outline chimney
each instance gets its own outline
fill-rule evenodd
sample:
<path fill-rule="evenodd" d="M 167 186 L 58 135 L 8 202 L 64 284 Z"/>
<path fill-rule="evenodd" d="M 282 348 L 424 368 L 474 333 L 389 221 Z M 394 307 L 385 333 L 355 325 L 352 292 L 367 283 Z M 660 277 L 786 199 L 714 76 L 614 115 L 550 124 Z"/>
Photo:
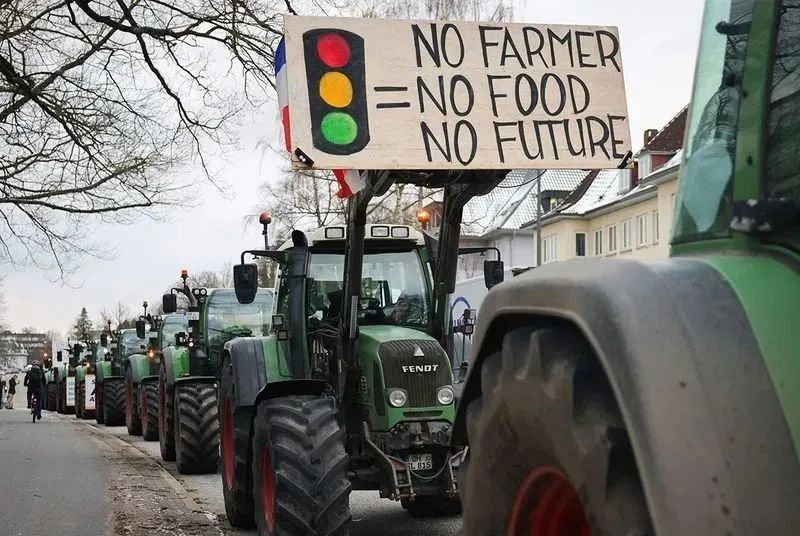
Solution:
<path fill-rule="evenodd" d="M 657 135 L 659 131 L 656 129 L 647 129 L 644 131 L 643 142 L 644 146 L 645 146 Z"/>

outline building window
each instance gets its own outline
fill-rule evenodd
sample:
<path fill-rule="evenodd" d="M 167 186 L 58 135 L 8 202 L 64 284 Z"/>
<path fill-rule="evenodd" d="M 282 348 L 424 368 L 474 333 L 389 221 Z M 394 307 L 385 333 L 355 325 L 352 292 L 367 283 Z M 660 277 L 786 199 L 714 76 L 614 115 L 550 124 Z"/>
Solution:
<path fill-rule="evenodd" d="M 660 236 L 659 221 L 659 214 L 658 210 L 653 210 L 653 244 L 658 244 Z"/>
<path fill-rule="evenodd" d="M 601 256 L 603 253 L 603 231 L 598 229 L 598 230 L 593 231 L 593 252 L 594 256 Z"/>
<path fill-rule="evenodd" d="M 543 239 L 543 263 L 548 263 L 556 261 L 557 253 L 557 235 L 552 235 Z"/>
<path fill-rule="evenodd" d="M 617 225 L 612 225 L 607 227 L 608 251 L 609 254 L 616 252 L 617 248 Z"/>
<path fill-rule="evenodd" d="M 630 219 L 622 221 L 622 236 L 621 240 L 622 244 L 621 250 L 624 251 L 631 249 L 632 244 L 631 233 L 632 223 Z"/>
<path fill-rule="evenodd" d="M 648 242 L 648 214 L 644 214 L 637 216 L 637 247 L 643 247 L 647 246 Z"/>
<path fill-rule="evenodd" d="M 575 233 L 575 257 L 586 257 L 586 233 Z"/>

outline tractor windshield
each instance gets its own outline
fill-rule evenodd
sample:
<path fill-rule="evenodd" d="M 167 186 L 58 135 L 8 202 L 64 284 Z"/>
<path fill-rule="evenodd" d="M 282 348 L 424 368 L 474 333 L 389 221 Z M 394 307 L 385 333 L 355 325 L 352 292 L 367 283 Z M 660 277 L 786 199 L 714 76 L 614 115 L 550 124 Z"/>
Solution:
<path fill-rule="evenodd" d="M 428 283 L 422 262 L 416 250 L 376 252 L 366 252 L 363 259 L 359 324 L 391 324 L 418 327 L 428 327 L 430 313 L 430 299 Z M 309 265 L 309 277 L 311 281 L 309 305 L 319 319 L 338 316 L 341 303 L 341 289 L 344 276 L 344 254 L 334 253 L 311 253 Z"/>
<path fill-rule="evenodd" d="M 164 318 L 161 328 L 161 344 L 163 349 L 176 343 L 176 334 L 183 332 L 187 332 L 188 323 L 187 316 L 180 314 L 178 315 L 169 315 Z"/>
<path fill-rule="evenodd" d="M 259 290 L 253 302 L 249 304 L 238 303 L 234 290 L 227 290 L 216 291 L 209 299 L 207 307 L 207 329 L 209 339 L 222 338 L 229 340 L 235 337 L 252 336 L 260 337 L 268 335 L 270 330 L 272 299 L 272 292 L 267 290 Z"/>
<path fill-rule="evenodd" d="M 145 340 L 138 337 L 135 330 L 127 330 L 122 333 L 120 343 L 121 356 L 124 358 L 134 354 L 141 353 L 146 346 Z"/>
<path fill-rule="evenodd" d="M 709 0 L 706 4 L 695 76 L 695 83 L 688 123 L 681 170 L 681 187 L 676 214 L 673 243 L 728 236 L 732 212 L 732 182 L 743 69 L 754 5 L 754 0 Z"/>

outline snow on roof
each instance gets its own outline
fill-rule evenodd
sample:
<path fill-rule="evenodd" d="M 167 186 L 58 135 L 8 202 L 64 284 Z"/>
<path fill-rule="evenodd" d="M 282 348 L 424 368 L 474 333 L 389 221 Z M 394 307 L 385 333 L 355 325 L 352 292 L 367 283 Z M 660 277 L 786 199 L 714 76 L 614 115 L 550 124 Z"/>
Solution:
<path fill-rule="evenodd" d="M 461 232 L 462 236 L 481 236 L 498 229 L 517 230 L 526 223 L 536 218 L 536 197 L 537 177 L 541 174 L 541 192 L 571 192 L 583 179 L 588 172 L 579 170 L 512 170 L 498 186 L 485 195 L 471 199 L 464 208 L 462 228 Z"/>

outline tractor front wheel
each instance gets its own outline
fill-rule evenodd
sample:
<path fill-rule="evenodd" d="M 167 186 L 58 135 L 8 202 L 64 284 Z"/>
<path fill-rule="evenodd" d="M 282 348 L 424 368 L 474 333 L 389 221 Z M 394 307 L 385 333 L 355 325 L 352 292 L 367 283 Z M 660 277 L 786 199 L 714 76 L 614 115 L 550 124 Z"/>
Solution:
<path fill-rule="evenodd" d="M 84 399 L 85 382 L 77 382 L 76 386 L 75 407 L 75 415 L 77 419 L 83 419 L 83 412 L 82 403 Z"/>
<path fill-rule="evenodd" d="M 138 387 L 133 384 L 132 370 L 128 367 L 125 377 L 125 418 L 128 434 L 134 436 L 142 434 L 142 428 L 136 402 L 137 396 L 136 391 Z"/>
<path fill-rule="evenodd" d="M 166 381 L 166 372 L 164 363 L 162 362 L 159 372 L 158 393 L 159 404 L 158 409 L 159 437 L 161 457 L 165 461 L 175 461 L 175 439 L 173 407 L 173 400 L 172 393 L 168 391 Z"/>
<path fill-rule="evenodd" d="M 125 384 L 122 378 L 104 379 L 102 386 L 102 405 L 103 420 L 106 426 L 121 426 L 125 424 L 124 408 L 125 402 Z"/>
<path fill-rule="evenodd" d="M 95 392 L 96 392 L 95 415 L 95 419 L 97 424 L 104 424 L 103 396 L 104 382 L 97 382 Z"/>
<path fill-rule="evenodd" d="M 57 389 L 58 393 L 56 411 L 60 414 L 64 414 L 65 402 L 64 404 L 65 397 L 65 393 L 66 389 L 63 383 L 57 385 Z"/>
<path fill-rule="evenodd" d="M 53 383 L 48 383 L 46 390 L 46 399 L 47 407 L 48 411 L 56 411 L 57 407 L 58 388 L 57 384 Z"/>
<path fill-rule="evenodd" d="M 467 429 L 470 447 L 468 458 L 460 468 L 465 535 L 502 534 L 508 536 L 542 534 L 650 536 L 654 534 L 630 440 L 610 385 L 591 348 L 580 332 L 566 324 L 539 328 L 518 328 L 505 335 L 500 352 L 487 358 L 481 371 L 482 396 L 471 402 L 467 410 Z"/>
<path fill-rule="evenodd" d="M 213 384 L 184 382 L 176 385 L 174 390 L 175 436 L 175 451 L 178 471 L 182 474 L 201 474 L 216 473 L 219 463 L 219 430 L 216 389 Z"/>
<path fill-rule="evenodd" d="M 256 522 L 260 536 L 277 534 L 343 536 L 348 534 L 351 520 L 349 501 L 351 485 L 347 477 L 348 458 L 344 448 L 343 431 L 339 424 L 334 399 L 329 397 L 307 396 L 286 396 L 262 401 L 258 407 L 254 423 L 253 452 L 253 490 Z"/>
<path fill-rule="evenodd" d="M 231 525 L 238 528 L 251 528 L 255 526 L 252 487 L 252 473 L 249 461 L 251 443 L 250 432 L 253 414 L 252 407 L 236 408 L 236 396 L 231 359 L 227 356 L 223 362 L 220 386 L 218 411 L 221 442 L 222 472 L 222 484 L 226 515 Z"/>
<path fill-rule="evenodd" d="M 158 416 L 158 384 L 153 381 L 141 382 L 140 389 L 141 394 L 139 403 L 140 411 L 140 418 L 142 425 L 142 431 L 143 439 L 147 441 L 155 441 L 159 439 Z"/>

